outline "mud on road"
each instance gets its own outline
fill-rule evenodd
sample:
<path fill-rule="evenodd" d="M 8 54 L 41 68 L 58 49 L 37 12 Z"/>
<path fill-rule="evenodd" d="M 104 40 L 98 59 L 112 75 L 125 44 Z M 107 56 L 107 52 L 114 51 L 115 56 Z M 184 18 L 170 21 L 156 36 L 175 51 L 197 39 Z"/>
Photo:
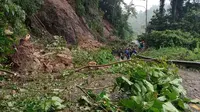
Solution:
<path fill-rule="evenodd" d="M 198 98 L 196 99 L 200 99 L 200 74 L 199 72 L 195 72 L 193 71 L 180 69 L 179 72 L 181 78 L 182 76 L 183 81 L 183 85 L 187 92 L 187 96 L 193 99 Z"/>

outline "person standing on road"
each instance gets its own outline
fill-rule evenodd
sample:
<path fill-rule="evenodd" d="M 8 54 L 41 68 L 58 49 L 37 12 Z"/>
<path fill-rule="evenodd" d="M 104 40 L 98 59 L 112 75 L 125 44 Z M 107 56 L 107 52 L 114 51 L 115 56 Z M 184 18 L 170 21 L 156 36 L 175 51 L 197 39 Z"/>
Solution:
<path fill-rule="evenodd" d="M 126 48 L 125 53 L 127 60 L 131 59 L 130 58 L 130 52 L 128 48 Z"/>
<path fill-rule="evenodd" d="M 132 53 L 132 54 L 137 55 L 137 52 L 135 48 L 133 48 Z"/>
<path fill-rule="evenodd" d="M 119 56 L 121 60 L 124 60 L 124 53 L 122 48 L 120 48 L 119 52 Z"/>
<path fill-rule="evenodd" d="M 144 49 L 144 44 L 145 44 L 143 40 L 141 43 L 140 41 L 140 44 L 139 49 L 142 50 Z"/>

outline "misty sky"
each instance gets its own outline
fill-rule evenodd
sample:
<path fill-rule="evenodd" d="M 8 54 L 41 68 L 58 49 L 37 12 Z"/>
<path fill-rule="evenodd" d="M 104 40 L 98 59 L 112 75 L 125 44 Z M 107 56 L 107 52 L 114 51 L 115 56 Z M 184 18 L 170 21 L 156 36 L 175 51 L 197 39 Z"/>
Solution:
<path fill-rule="evenodd" d="M 159 1 L 161 0 L 148 0 L 148 9 L 152 7 L 154 5 L 159 5 Z M 144 0 L 133 0 L 133 4 L 143 6 L 145 7 L 146 5 L 146 1 Z M 145 11 L 145 8 L 136 6 L 137 7 L 135 7 L 137 11 Z M 125 2 L 129 4 L 131 1 L 132 0 L 124 0 Z M 169 0 L 166 0 L 166 3 L 169 4 Z"/>

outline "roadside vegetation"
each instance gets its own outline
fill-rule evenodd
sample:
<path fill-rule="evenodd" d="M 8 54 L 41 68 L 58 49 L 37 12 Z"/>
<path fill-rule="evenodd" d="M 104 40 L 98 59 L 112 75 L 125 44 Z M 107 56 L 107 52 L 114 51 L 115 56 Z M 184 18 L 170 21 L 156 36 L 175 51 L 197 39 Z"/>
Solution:
<path fill-rule="evenodd" d="M 114 0 L 110 1 L 104 0 L 74 0 L 76 13 L 81 17 L 84 17 L 88 26 L 98 41 L 105 42 L 108 46 L 91 51 L 82 49 L 78 46 L 74 45 L 70 50 L 66 48 L 72 57 L 71 62 L 74 65 L 69 69 L 49 73 L 43 72 L 37 72 L 34 74 L 16 74 L 9 71 L 12 63 L 10 57 L 15 52 L 15 47 L 21 37 L 23 37 L 30 31 L 28 22 L 31 16 L 39 10 L 43 3 L 41 0 L 1 0 L 0 7 L 0 97 L 0 111 L 7 112 L 54 112 L 58 111 L 93 112 L 178 112 L 190 112 L 190 103 L 200 104 L 199 99 L 193 100 L 188 98 L 185 90 L 182 85 L 182 80 L 178 74 L 178 70 L 175 65 L 167 64 L 164 60 L 160 60 L 160 63 L 152 62 L 148 62 L 132 56 L 132 60 L 128 60 L 121 62 L 117 62 L 117 59 L 113 55 L 110 47 L 119 49 L 132 39 L 133 33 L 127 22 L 130 15 L 135 15 L 135 11 L 133 5 L 128 5 L 121 0 Z M 139 40 L 144 40 L 148 48 L 142 55 L 158 58 L 185 60 L 200 61 L 199 37 L 200 17 L 199 1 L 192 2 L 188 1 L 184 4 L 184 0 L 171 0 L 171 8 L 168 13 L 163 9 L 164 1 L 161 0 L 160 10 L 155 11 L 155 15 L 152 19 L 147 29 L 147 34 L 140 35 Z M 38 52 L 46 54 L 54 50 L 56 52 L 61 51 L 66 47 L 66 43 L 63 38 L 59 36 L 54 36 L 55 40 L 51 43 L 47 43 L 45 50 L 38 48 L 34 56 L 38 56 Z M 112 34 L 116 36 L 116 42 L 108 43 L 103 34 L 103 18 L 111 23 L 114 28 Z M 89 67 L 76 71 L 80 68 L 87 65 L 90 61 L 94 61 L 96 65 L 103 65 L 100 67 Z M 47 65 L 50 63 L 41 63 L 47 68 L 53 67 Z M 61 54 L 60 57 L 66 61 L 66 55 Z M 45 57 L 42 62 L 49 61 Z M 125 7 L 126 11 L 122 9 L 121 4 Z M 110 63 L 114 63 L 109 66 L 103 66 Z M 55 55 L 52 55 L 53 64 Z M 67 65 L 61 63 L 64 67 Z M 35 62 L 38 61 L 36 57 Z M 60 69 L 62 66 L 58 66 Z"/>
<path fill-rule="evenodd" d="M 154 49 L 152 48 L 148 49 L 144 52 L 140 54 L 142 55 L 154 58 L 164 58 L 170 60 L 179 60 L 194 61 L 200 61 L 200 54 L 199 52 L 195 52 L 191 50 L 186 49 L 188 48 L 178 47 L 168 47 L 164 48 Z"/>
<path fill-rule="evenodd" d="M 181 84 L 182 81 L 179 77 L 177 73 L 177 68 L 173 65 L 169 65 L 163 61 L 162 63 L 147 62 L 134 58 L 129 62 L 125 63 L 121 63 L 113 65 L 107 68 L 95 69 L 87 70 L 87 69 L 77 72 L 73 70 L 67 70 L 59 73 L 49 74 L 40 74 L 32 76 L 28 76 L 24 78 L 23 82 L 19 81 L 22 79 L 14 80 L 7 77 L 1 77 L 1 81 L 3 82 L 2 91 L 0 95 L 1 99 L 0 104 L 1 109 L 6 112 L 19 111 L 34 111 L 52 111 L 63 110 L 90 111 L 111 111 L 115 112 L 119 111 L 123 112 L 136 111 L 145 112 L 149 111 L 153 112 L 162 111 L 168 111 L 172 109 L 176 112 L 189 110 L 188 102 L 194 102 L 186 96 L 186 92 Z M 106 64 L 113 61 L 114 58 L 109 51 L 101 50 L 97 52 L 89 52 L 76 49 L 78 50 L 73 51 L 77 53 L 73 61 L 78 65 L 84 65 L 92 58 L 100 64 Z M 88 82 L 90 80 L 94 82 L 103 81 L 98 83 L 106 87 L 99 90 L 103 92 L 96 92 L 96 88 L 98 88 L 98 85 L 96 86 Z M 97 53 L 97 54 L 102 56 L 100 57 L 90 57 Z M 99 79 L 95 79 L 95 77 L 103 77 L 105 80 Z M 82 58 L 77 57 L 88 57 L 88 59 Z M 116 97 L 110 97 L 115 94 Z M 111 86 L 107 89 L 106 86 Z M 113 81 L 106 81 L 111 79 Z M 107 80 L 106 75 L 108 78 Z M 89 87 L 92 86 L 93 88 Z"/>
<path fill-rule="evenodd" d="M 151 19 L 147 28 L 148 35 L 144 34 L 140 36 L 140 40 L 145 40 L 146 44 L 149 49 L 145 52 L 141 54 L 152 57 L 163 57 L 163 56 L 168 59 L 178 59 L 183 60 L 200 61 L 199 57 L 200 49 L 199 51 L 200 39 L 200 35 L 199 28 L 198 28 L 200 24 L 198 20 L 200 19 L 199 14 L 200 14 L 199 3 L 198 1 L 191 2 L 189 1 L 185 2 L 184 0 L 180 0 L 176 5 L 176 0 L 172 0 L 171 3 L 171 7 L 167 10 L 164 9 L 165 4 L 164 0 L 160 1 L 160 7 L 159 9 L 155 11 L 155 14 Z"/>

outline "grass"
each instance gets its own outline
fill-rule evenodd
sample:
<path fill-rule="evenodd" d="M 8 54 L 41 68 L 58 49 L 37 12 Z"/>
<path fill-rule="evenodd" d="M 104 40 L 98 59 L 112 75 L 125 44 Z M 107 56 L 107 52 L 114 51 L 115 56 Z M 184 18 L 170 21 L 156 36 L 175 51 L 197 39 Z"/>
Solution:
<path fill-rule="evenodd" d="M 198 52 L 194 53 L 196 52 L 189 50 L 185 48 L 179 47 L 169 47 L 165 48 L 155 49 L 151 48 L 146 51 L 140 54 L 142 55 L 151 57 L 155 58 L 159 58 L 162 57 L 167 59 L 180 60 L 195 61 L 200 61 L 200 53 Z"/>

